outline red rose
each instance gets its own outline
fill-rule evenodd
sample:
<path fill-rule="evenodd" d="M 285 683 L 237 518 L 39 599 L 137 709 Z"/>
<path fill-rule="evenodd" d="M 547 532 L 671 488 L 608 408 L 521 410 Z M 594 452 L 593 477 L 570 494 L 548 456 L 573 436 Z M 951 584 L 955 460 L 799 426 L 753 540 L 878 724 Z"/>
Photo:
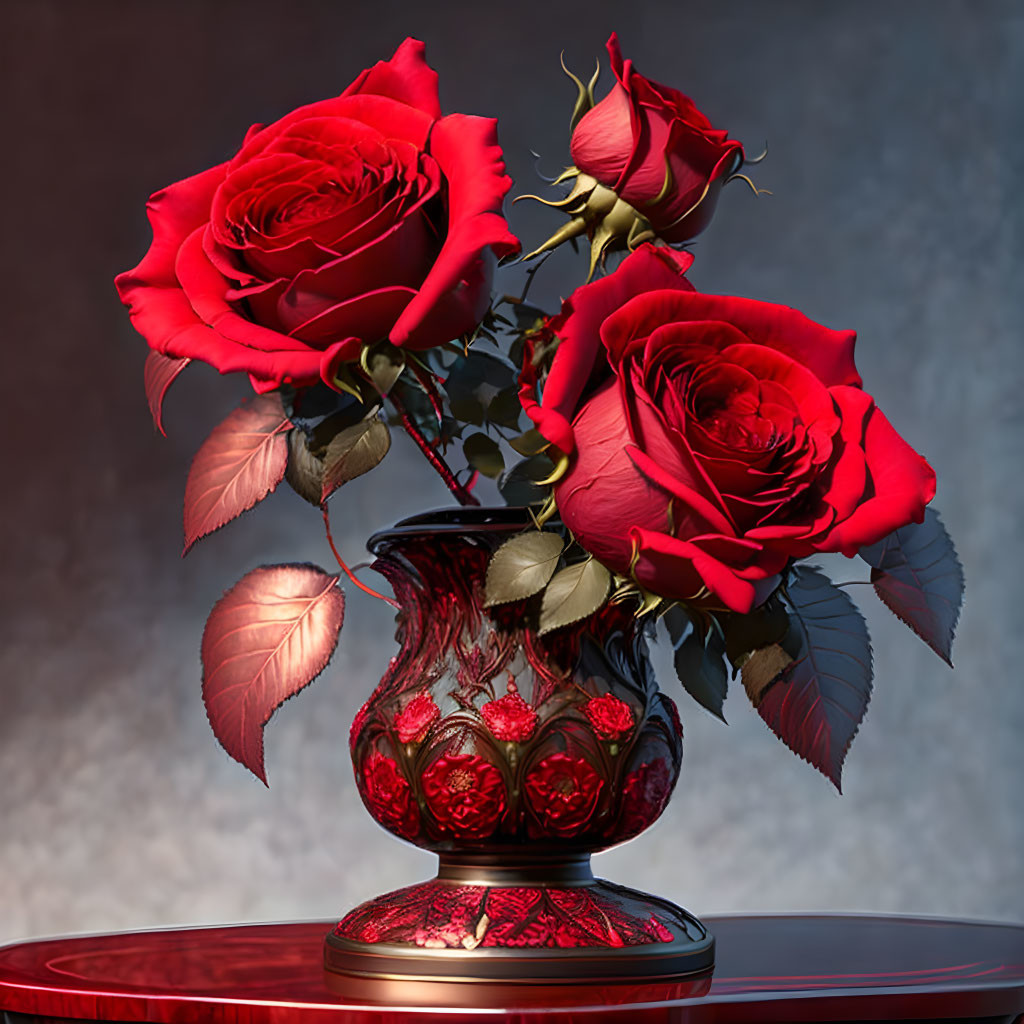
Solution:
<path fill-rule="evenodd" d="M 487 726 L 496 739 L 503 741 L 523 741 L 529 739 L 536 727 L 537 715 L 518 693 L 515 683 L 510 681 L 508 685 L 509 692 L 501 698 L 487 702 L 480 709 Z"/>
<path fill-rule="evenodd" d="M 548 329 L 561 339 L 538 406 L 535 394 L 536 370 L 528 362 L 523 374 L 522 403 L 543 434 L 572 458 L 554 493 L 562 519 L 580 544 L 605 564 L 663 598 L 702 602 L 744 613 L 770 596 L 790 558 L 838 550 L 849 556 L 911 521 L 920 522 L 935 489 L 935 473 L 899 435 L 863 389 L 853 361 L 854 332 L 825 329 L 789 307 L 733 297 L 697 294 L 680 274 L 689 263 L 681 254 L 644 245 L 609 276 L 575 291 Z"/>
<path fill-rule="evenodd" d="M 232 160 L 155 193 L 148 207 L 155 240 L 139 266 L 116 279 L 135 326 L 157 352 L 206 361 L 222 372 L 245 371 L 259 393 L 288 384 L 333 383 L 339 363 L 358 359 L 363 345 L 387 338 L 394 344 L 419 350 L 444 343 L 473 328 L 488 309 L 494 257 L 517 251 L 518 244 L 499 211 L 508 187 L 494 120 L 457 114 L 441 117 L 435 72 L 425 63 L 423 43 L 407 38 L 391 59 L 363 72 L 339 97 L 301 107 L 267 127 L 254 126 Z"/>
<path fill-rule="evenodd" d="M 457 754 L 438 758 L 422 775 L 422 787 L 425 801 L 442 830 L 463 838 L 478 839 L 489 837 L 495 831 L 506 807 L 506 789 L 500 771 L 492 764 L 477 755 Z"/>
<path fill-rule="evenodd" d="M 432 723 L 440 717 L 441 712 L 429 693 L 423 692 L 413 697 L 409 702 L 394 718 L 394 726 L 402 743 L 418 743 L 423 739 Z"/>
<path fill-rule="evenodd" d="M 635 723 L 633 712 L 626 703 L 609 693 L 589 700 L 583 707 L 583 711 L 597 734 L 607 739 L 618 740 L 631 731 Z"/>
<path fill-rule="evenodd" d="M 418 833 L 419 813 L 411 787 L 394 760 L 378 752 L 373 752 L 363 764 L 361 792 L 365 803 L 372 816 L 383 826 L 407 838 L 412 838 Z"/>
<path fill-rule="evenodd" d="M 621 803 L 624 809 L 620 825 L 617 831 L 623 839 L 637 835 L 653 823 L 660 816 L 668 802 L 672 788 L 672 778 L 666 761 L 660 758 L 651 763 L 644 763 L 625 777 Z"/>
<path fill-rule="evenodd" d="M 603 788 L 603 780 L 585 759 L 572 757 L 563 753 L 547 756 L 525 776 L 524 787 L 526 800 L 545 833 L 561 837 L 574 836 L 586 827 L 594 813 Z"/>
<path fill-rule="evenodd" d="M 610 93 L 582 117 L 571 136 L 571 156 L 577 169 L 608 187 L 643 216 L 660 237 L 674 243 L 693 238 L 709 224 L 724 180 L 743 163 L 743 147 L 738 141 L 729 139 L 726 131 L 715 129 L 688 97 L 674 89 L 648 80 L 633 70 L 632 61 L 624 61 L 614 32 L 606 45 L 616 81 Z"/>

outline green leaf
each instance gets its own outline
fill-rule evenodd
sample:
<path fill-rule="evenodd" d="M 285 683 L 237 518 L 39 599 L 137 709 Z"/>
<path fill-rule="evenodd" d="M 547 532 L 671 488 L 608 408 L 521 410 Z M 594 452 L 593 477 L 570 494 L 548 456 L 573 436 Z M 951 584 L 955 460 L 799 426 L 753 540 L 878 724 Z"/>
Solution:
<path fill-rule="evenodd" d="M 472 396 L 464 397 L 457 397 L 449 394 L 449 406 L 454 417 L 458 420 L 477 426 L 483 426 L 485 419 L 485 409 L 483 404 Z"/>
<path fill-rule="evenodd" d="M 518 430 L 522 407 L 519 397 L 519 389 L 516 383 L 497 393 L 487 407 L 486 414 L 489 421 L 512 430 Z"/>
<path fill-rule="evenodd" d="M 535 482 L 544 479 L 552 473 L 555 465 L 546 454 L 538 454 L 523 460 L 516 464 L 500 478 L 498 484 L 499 490 L 507 504 L 514 506 L 542 503 L 546 500 L 551 490 L 547 487 L 540 486 Z"/>
<path fill-rule="evenodd" d="M 496 479 L 505 469 L 504 459 L 499 446 L 493 439 L 482 433 L 477 432 L 472 434 L 463 441 L 463 451 L 469 465 L 474 469 L 486 476 Z"/>
<path fill-rule="evenodd" d="M 509 441 L 510 446 L 519 454 L 527 457 L 539 454 L 550 445 L 548 441 L 536 428 L 531 428 Z"/>
<path fill-rule="evenodd" d="M 790 613 L 790 634 L 763 654 L 764 664 L 758 666 L 758 677 L 749 676 L 758 714 L 788 747 L 827 776 L 839 790 L 843 761 L 866 711 L 871 692 L 872 668 L 871 648 L 866 625 L 850 598 L 817 570 L 796 565 L 786 586 L 785 597 Z M 775 668 L 775 678 L 765 680 Z"/>
<path fill-rule="evenodd" d="M 305 433 L 301 429 L 295 428 L 289 432 L 289 452 L 285 478 L 294 491 L 311 504 L 319 508 L 322 501 L 324 461 L 309 450 Z"/>
<path fill-rule="evenodd" d="M 725 642 L 719 629 L 712 623 L 706 628 L 686 613 L 682 607 L 674 605 L 661 617 L 672 644 L 674 665 L 678 678 L 686 692 L 703 707 L 724 722 L 723 704 L 728 691 L 728 673 L 725 660 Z"/>
<path fill-rule="evenodd" d="M 372 469 L 382 461 L 391 446 L 390 430 L 383 421 L 375 415 L 342 431 L 332 440 L 325 454 L 321 501 L 325 500 L 340 486 Z"/>
<path fill-rule="evenodd" d="M 488 565 L 485 588 L 485 607 L 525 599 L 537 593 L 547 585 L 557 566 L 564 542 L 559 535 L 551 532 L 530 531 L 513 537 L 495 551 Z"/>
<path fill-rule="evenodd" d="M 486 409 L 498 393 L 514 385 L 516 370 L 503 359 L 475 350 L 457 357 L 448 372 L 444 387 L 449 399 L 452 412 L 455 417 L 479 426 L 483 425 Z"/>
<path fill-rule="evenodd" d="M 383 339 L 371 346 L 364 345 L 360 358 L 360 364 L 381 395 L 386 395 L 402 373 L 405 365 L 405 355 L 402 350 Z"/>
<path fill-rule="evenodd" d="M 561 570 L 551 580 L 544 592 L 540 615 L 539 634 L 543 635 L 587 617 L 599 609 L 606 599 L 611 582 L 611 574 L 603 565 L 591 558 Z"/>

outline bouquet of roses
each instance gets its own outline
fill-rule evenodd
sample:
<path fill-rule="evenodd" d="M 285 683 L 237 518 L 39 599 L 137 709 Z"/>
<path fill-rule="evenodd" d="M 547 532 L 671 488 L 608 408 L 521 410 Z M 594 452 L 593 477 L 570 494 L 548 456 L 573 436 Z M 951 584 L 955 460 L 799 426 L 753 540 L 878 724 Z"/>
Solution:
<path fill-rule="evenodd" d="M 117 278 L 118 291 L 151 349 L 145 368 L 146 392 L 158 430 L 164 393 L 193 359 L 248 376 L 256 393 L 213 430 L 192 463 L 185 491 L 185 549 L 258 503 L 284 480 L 320 511 L 340 573 L 301 564 L 262 566 L 247 574 L 214 606 L 202 641 L 203 692 L 213 730 L 228 752 L 264 780 L 262 729 L 277 707 L 319 675 L 335 649 L 345 609 L 340 576 L 383 599 L 345 565 L 331 540 L 328 509 L 338 488 L 384 461 L 392 428 L 404 429 L 461 504 L 473 504 L 477 474 L 493 477 L 508 504 L 530 507 L 534 526 L 498 547 L 487 570 L 487 606 L 530 599 L 540 635 L 583 621 L 608 602 L 631 602 L 638 617 L 664 623 L 682 686 L 719 717 L 732 668 L 763 720 L 787 745 L 838 784 L 842 761 L 865 711 L 871 690 L 871 650 L 865 623 L 847 594 L 804 560 L 832 551 L 863 560 L 878 597 L 947 661 L 964 583 L 951 542 L 931 508 L 936 476 L 874 403 L 854 365 L 854 332 L 828 328 L 781 304 L 697 292 L 684 275 L 694 259 L 684 246 L 709 224 L 724 184 L 748 178 L 743 145 L 712 125 L 686 95 L 637 74 L 612 37 L 607 45 L 615 82 L 601 101 L 579 78 L 569 142 L 572 165 L 552 183 L 567 194 L 545 202 L 569 218 L 527 257 L 536 269 L 555 246 L 588 242 L 586 279 L 551 316 L 520 298 L 491 299 L 496 268 L 522 251 L 501 211 L 509 180 L 492 118 L 443 113 L 422 43 L 408 39 L 391 58 L 361 73 L 338 97 L 301 107 L 270 125 L 254 125 L 230 160 L 154 194 L 148 206 L 154 241 L 139 266 Z"/>

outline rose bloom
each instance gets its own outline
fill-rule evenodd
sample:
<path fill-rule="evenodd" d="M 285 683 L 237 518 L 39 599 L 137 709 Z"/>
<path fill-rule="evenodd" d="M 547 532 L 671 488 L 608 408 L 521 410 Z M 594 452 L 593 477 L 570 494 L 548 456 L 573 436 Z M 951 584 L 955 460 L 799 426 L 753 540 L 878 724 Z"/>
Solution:
<path fill-rule="evenodd" d="M 394 718 L 394 725 L 401 743 L 418 743 L 423 739 L 430 727 L 440 716 L 441 712 L 429 693 L 423 692 L 414 696 Z"/>
<path fill-rule="evenodd" d="M 572 135 L 570 150 L 576 168 L 609 188 L 648 220 L 656 234 L 669 242 L 681 242 L 696 236 L 710 223 L 724 180 L 743 163 L 743 147 L 738 141 L 729 139 L 726 131 L 716 129 L 685 94 L 647 79 L 635 71 L 630 60 L 623 60 L 614 32 L 606 45 L 616 83 L 608 94 L 581 118 Z"/>
<path fill-rule="evenodd" d="M 823 552 L 853 554 L 912 521 L 920 523 L 936 488 L 934 471 L 898 434 L 864 389 L 853 362 L 855 332 L 829 330 L 788 307 L 734 297 L 698 294 L 681 275 L 692 261 L 688 255 L 644 244 L 611 275 L 575 291 L 546 331 L 560 340 L 539 402 L 531 349 L 521 379 L 523 405 L 543 435 L 571 458 L 553 492 L 563 521 L 583 547 L 607 566 L 661 597 L 746 613 L 770 596 L 789 560 Z"/>
<path fill-rule="evenodd" d="M 474 328 L 488 309 L 494 259 L 519 249 L 501 214 L 502 199 L 509 187 L 493 119 L 456 114 L 441 117 L 436 74 L 424 61 L 424 44 L 408 38 L 391 59 L 363 72 L 339 97 L 303 106 L 268 126 L 253 126 L 233 159 L 154 194 L 147 205 L 154 241 L 140 265 L 116 279 L 135 326 L 157 353 L 204 360 L 223 372 L 246 371 L 258 393 L 288 385 L 333 384 L 340 364 L 359 359 L 363 344 L 384 339 L 415 350 L 440 345 Z"/>
<path fill-rule="evenodd" d="M 506 788 L 500 771 L 491 763 L 478 756 L 469 754 L 454 754 L 440 757 L 425 770 L 422 777 L 422 788 L 425 801 L 442 831 L 467 839 L 480 839 L 488 837 L 496 830 L 506 807 Z"/>
<path fill-rule="evenodd" d="M 597 807 L 604 781 L 584 758 L 575 758 L 561 752 L 546 757 L 527 773 L 523 787 L 527 803 L 539 822 L 543 834 L 561 837 L 571 837 L 586 829 Z"/>
<path fill-rule="evenodd" d="M 416 801 L 410 785 L 393 759 L 375 751 L 363 763 L 361 793 L 365 804 L 376 821 L 386 828 L 406 838 L 412 838 L 417 834 L 419 825 L 419 814 Z"/>
<path fill-rule="evenodd" d="M 628 704 L 609 693 L 591 699 L 584 704 L 582 709 L 597 734 L 606 739 L 617 740 L 629 733 L 635 724 L 634 715 Z"/>
<path fill-rule="evenodd" d="M 487 702 L 480 709 L 487 726 L 496 739 L 503 741 L 523 741 L 529 739 L 536 727 L 537 715 L 514 688 L 516 684 L 510 683 L 508 693 L 498 699 Z"/>

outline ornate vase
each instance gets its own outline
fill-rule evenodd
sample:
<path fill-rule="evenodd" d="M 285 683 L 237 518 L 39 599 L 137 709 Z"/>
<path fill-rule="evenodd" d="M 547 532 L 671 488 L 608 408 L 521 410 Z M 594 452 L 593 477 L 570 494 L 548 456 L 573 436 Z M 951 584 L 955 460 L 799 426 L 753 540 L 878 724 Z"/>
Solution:
<path fill-rule="evenodd" d="M 631 605 L 609 604 L 587 619 L 540 637 L 536 631 L 537 609 L 531 600 L 484 609 L 484 581 L 490 555 L 501 543 L 531 522 L 523 509 L 460 508 L 414 517 L 370 538 L 375 567 L 391 581 L 399 604 L 397 636 L 401 649 L 351 727 L 350 746 L 359 793 L 378 824 L 403 839 L 440 855 L 436 878 L 374 898 L 349 912 L 326 939 L 325 964 L 329 970 L 369 977 L 496 981 L 673 978 L 704 970 L 713 963 L 713 939 L 694 917 L 670 902 L 592 876 L 590 854 L 637 836 L 662 814 L 680 772 L 681 728 L 674 703 L 657 689 Z"/>

